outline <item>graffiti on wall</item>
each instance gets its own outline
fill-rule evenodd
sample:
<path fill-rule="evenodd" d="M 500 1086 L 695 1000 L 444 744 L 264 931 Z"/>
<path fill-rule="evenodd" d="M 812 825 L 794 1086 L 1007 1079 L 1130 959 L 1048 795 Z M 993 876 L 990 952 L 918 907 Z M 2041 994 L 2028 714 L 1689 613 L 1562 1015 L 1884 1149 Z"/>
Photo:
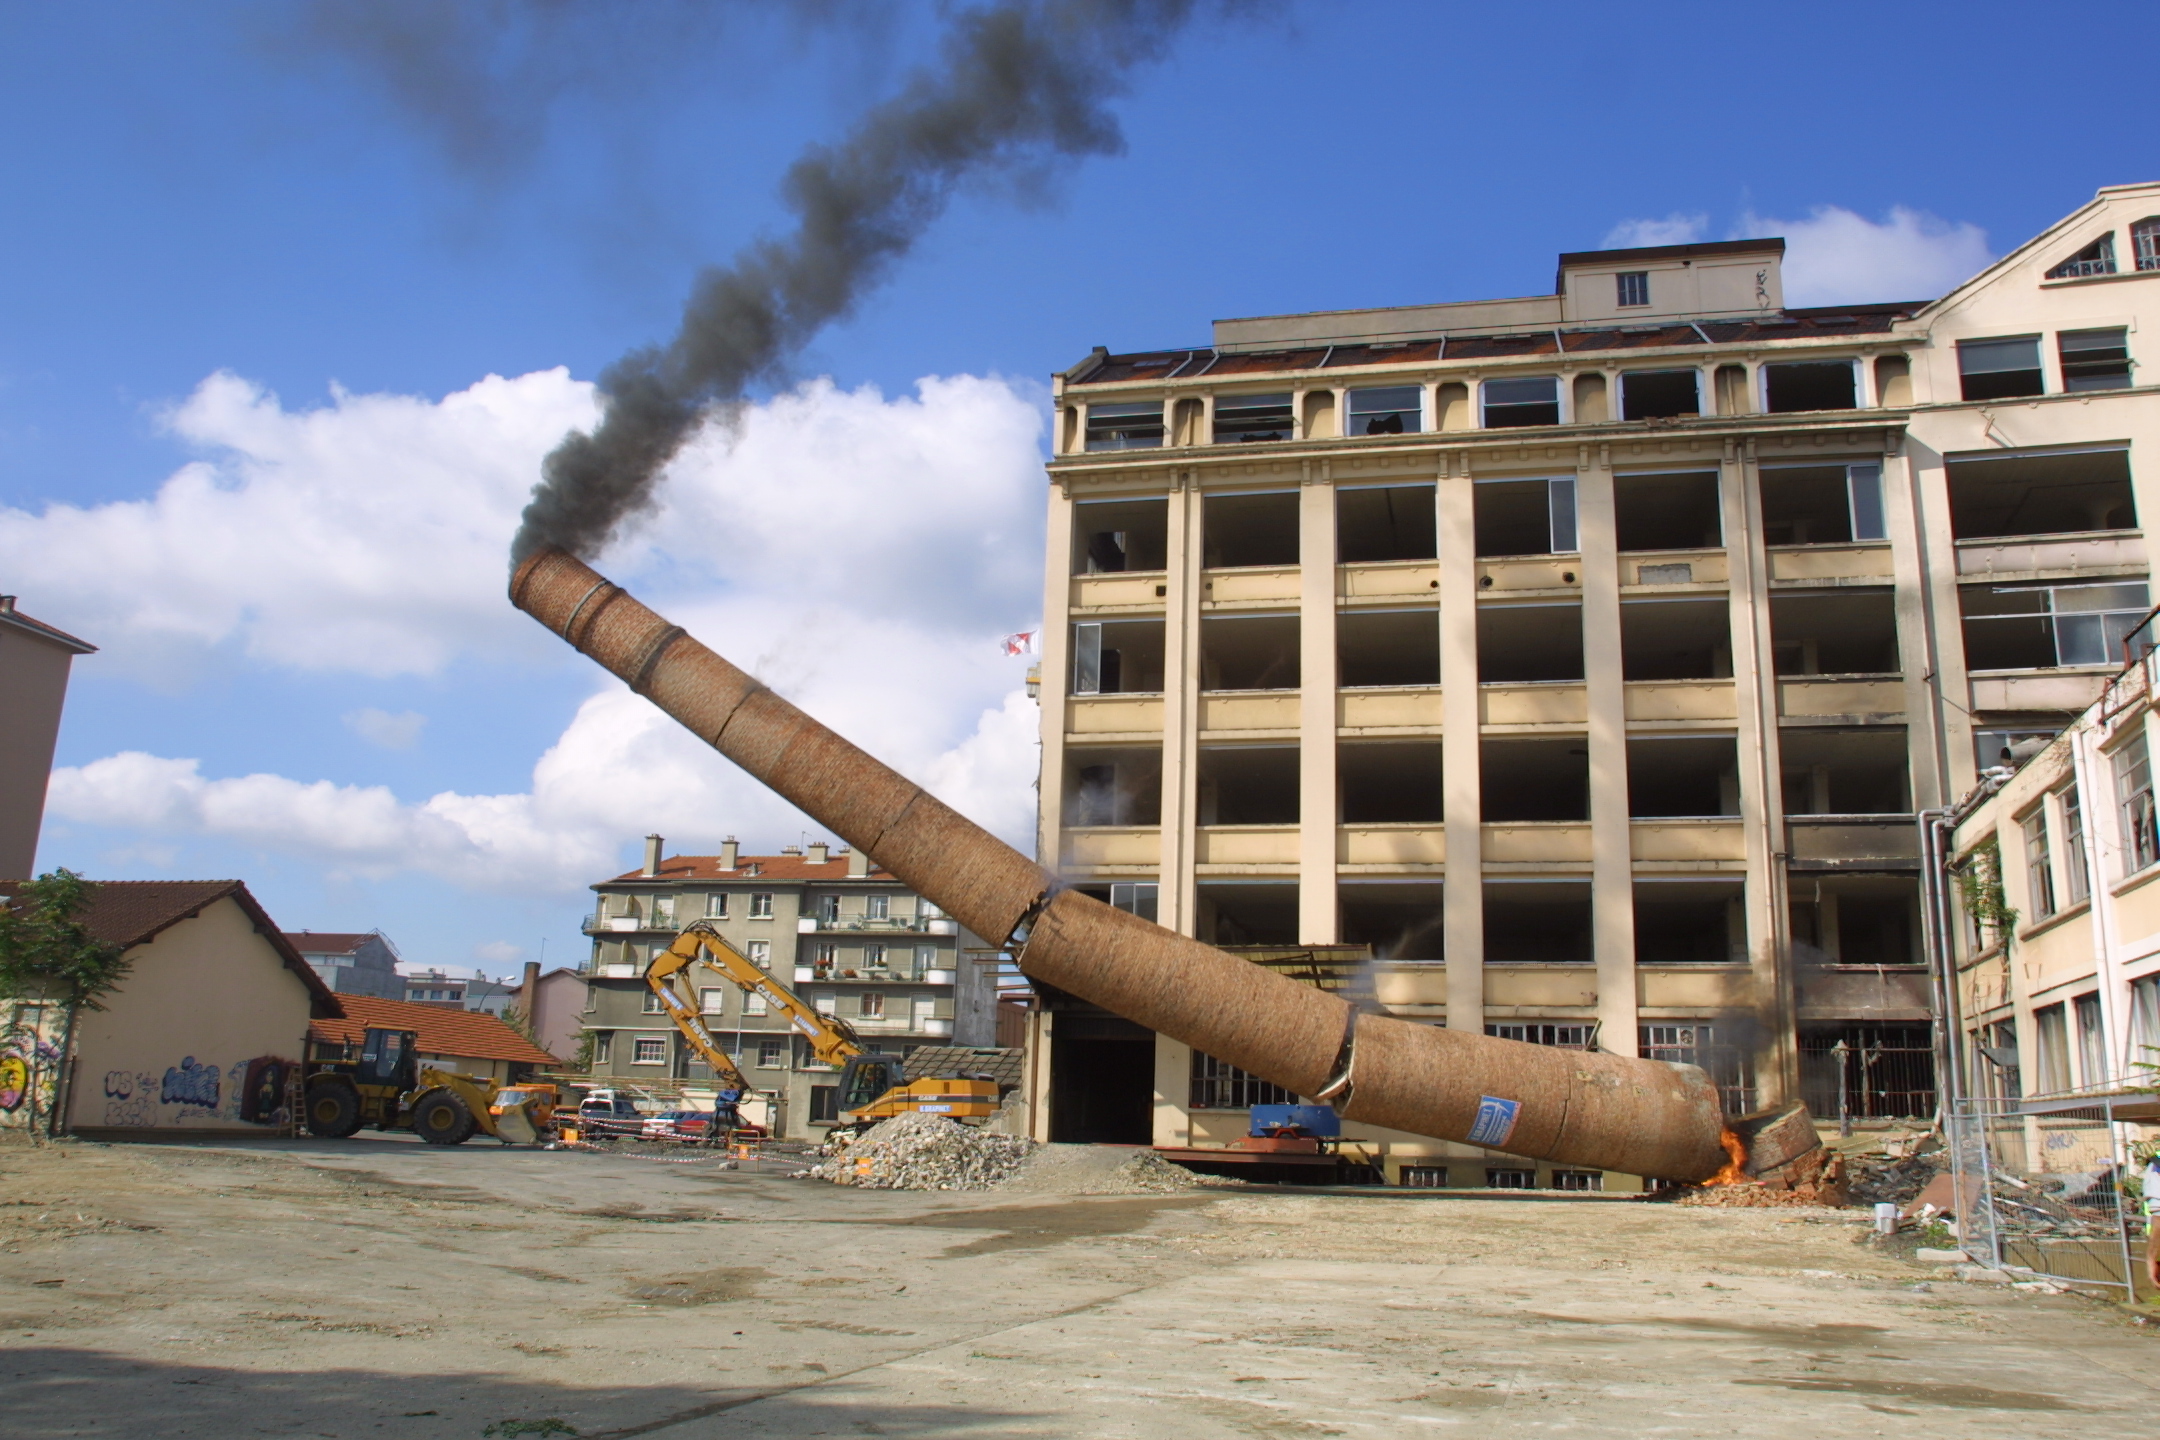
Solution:
<path fill-rule="evenodd" d="M 14 1112 L 22 1106 L 30 1091 L 30 1071 L 27 1062 L 20 1054 L 0 1054 L 0 1112 Z"/>
<path fill-rule="evenodd" d="M 103 1086 L 105 1098 L 104 1125 L 117 1128 L 147 1128 L 157 1125 L 156 1078 L 150 1072 L 106 1071 Z"/>
<path fill-rule="evenodd" d="M 267 1054 L 234 1067 L 242 1082 L 235 1087 L 238 1104 L 238 1118 L 249 1123 L 269 1125 L 284 1125 L 290 1117 L 288 1089 L 299 1068 L 296 1062 Z"/>
<path fill-rule="evenodd" d="M 216 1065 L 200 1065 L 193 1056 L 187 1056 L 176 1066 L 165 1071 L 159 1095 L 160 1104 L 181 1106 L 175 1119 L 217 1117 L 222 1085 L 223 1071 Z"/>
<path fill-rule="evenodd" d="M 57 1008 L 33 1004 L 18 1004 L 0 1029 L 0 1127 L 23 1127 L 44 1121 L 50 1114 L 58 1073 Z"/>

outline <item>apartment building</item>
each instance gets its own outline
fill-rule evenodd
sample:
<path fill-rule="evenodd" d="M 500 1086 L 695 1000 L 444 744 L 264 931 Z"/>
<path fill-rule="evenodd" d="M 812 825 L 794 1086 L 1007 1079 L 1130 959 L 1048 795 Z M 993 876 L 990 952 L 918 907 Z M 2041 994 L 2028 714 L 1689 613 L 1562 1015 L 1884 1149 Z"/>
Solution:
<path fill-rule="evenodd" d="M 711 1082 L 711 1072 L 674 1030 L 642 976 L 648 963 L 691 921 L 707 920 L 744 956 L 780 976 L 818 1011 L 846 1020 L 872 1051 L 904 1054 L 921 1045 L 995 1045 L 995 976 L 986 948 L 943 912 L 857 851 L 817 843 L 767 856 L 744 856 L 732 838 L 713 856 L 664 856 L 660 837 L 648 837 L 644 867 L 593 886 L 598 904 L 583 928 L 593 941 L 583 1024 L 590 1073 L 668 1090 L 678 1082 Z M 811 1060 L 806 1043 L 763 1001 L 704 969 L 692 972 L 706 1022 L 757 1088 L 778 1097 L 780 1133 L 800 1136 L 834 1118 L 835 1071 Z"/>
<path fill-rule="evenodd" d="M 337 993 L 365 995 L 388 999 L 408 999 L 407 979 L 398 972 L 401 956 L 392 942 L 378 930 L 367 932 L 285 932 L 285 938 L 332 991 Z"/>
<path fill-rule="evenodd" d="M 1684 1060 L 1707 1067 L 1736 1111 L 1797 1095 L 1872 1117 L 1928 1114 L 1935 1104 L 1914 811 L 1965 793 L 2004 749 L 2062 730 L 2109 682 L 2121 637 L 2147 610 L 2160 396 L 2138 369 L 2142 318 L 2160 319 L 2160 184 L 2114 187 L 1946 296 L 1819 309 L 1785 306 L 1777 238 L 1564 254 L 1550 296 L 1219 321 L 1206 348 L 1092 356 L 1056 378 L 1043 679 L 1042 857 L 1103 898 L 1219 945 L 1369 947 L 1371 1002 L 1398 1016 L 1544 1043 Z M 1045 993 L 1035 1017 L 1043 1136 L 1181 1144 L 1229 1139 L 1273 1088 L 1072 999 Z M 1629 1184 L 1625 1177 L 1550 1176 L 1475 1149 L 1374 1132 L 1363 1140 L 1405 1184 Z M 1895 1059 L 1840 1082 L 1837 1059 L 1858 1047 Z"/>

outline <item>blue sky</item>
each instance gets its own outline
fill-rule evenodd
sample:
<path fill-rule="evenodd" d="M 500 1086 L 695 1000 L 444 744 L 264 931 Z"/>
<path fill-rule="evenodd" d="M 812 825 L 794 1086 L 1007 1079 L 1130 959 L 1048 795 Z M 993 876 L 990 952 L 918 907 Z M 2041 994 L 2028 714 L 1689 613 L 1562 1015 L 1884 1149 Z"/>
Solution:
<path fill-rule="evenodd" d="M 577 954 L 582 889 L 654 827 L 699 847 L 732 830 L 759 847 L 798 839 L 800 823 L 661 730 L 498 602 L 501 532 L 540 452 L 591 413 L 590 380 L 618 352 L 669 332 L 691 274 L 785 223 L 775 184 L 804 144 L 830 140 L 936 47 L 939 8 L 862 0 L 799 8 L 629 0 L 600 9 L 612 26 L 555 33 L 507 0 L 470 4 L 453 124 L 423 112 L 329 33 L 346 7 L 199 3 L 0 8 L 0 590 L 106 648 L 77 666 L 41 861 L 108 876 L 243 875 L 288 927 L 386 929 L 414 962 L 490 966 Z M 1010 834 L 1026 828 L 1029 715 L 994 641 L 1040 614 L 1038 412 L 1044 378 L 1100 343 L 1119 349 L 1204 341 L 1213 317 L 1549 291 L 1554 253 L 1632 237 L 1718 236 L 1777 223 L 1822 301 L 1916 298 L 2009 248 L 2110 184 L 2156 177 L 2148 72 L 2160 23 L 2150 5 L 2089 6 L 2073 26 L 2005 5 L 1824 6 L 1760 15 L 1714 6 L 1307 4 L 1200 20 L 1116 103 L 1128 150 L 1059 172 L 1034 194 L 970 190 L 852 319 L 825 332 L 796 365 L 805 385 L 684 457 L 663 515 L 609 561 L 684 618 L 728 630 L 727 648 Z"/>

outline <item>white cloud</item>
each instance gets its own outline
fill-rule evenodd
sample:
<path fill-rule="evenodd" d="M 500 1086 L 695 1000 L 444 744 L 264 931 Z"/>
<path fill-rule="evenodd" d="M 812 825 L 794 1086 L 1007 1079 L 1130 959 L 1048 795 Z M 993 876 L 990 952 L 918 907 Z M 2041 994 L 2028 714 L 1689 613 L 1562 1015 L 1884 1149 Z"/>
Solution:
<path fill-rule="evenodd" d="M 674 464 L 660 507 L 604 565 L 664 612 L 866 748 L 1025 848 L 1032 832 L 1036 707 L 1017 689 L 1026 662 L 1001 655 L 997 640 L 1039 616 L 1043 500 L 1037 403 L 998 379 L 925 379 L 911 398 L 813 383 L 749 411 L 731 431 L 706 433 Z M 306 668 L 437 670 L 462 653 L 517 647 L 585 666 L 502 599 L 503 551 L 540 451 L 581 414 L 584 393 L 558 375 L 485 382 L 436 406 L 395 397 L 342 397 L 328 410 L 297 416 L 226 376 L 211 380 L 188 406 L 218 413 L 232 486 L 190 466 L 151 501 L 32 515 L 0 511 L 0 545 L 21 554 L 112 533 L 133 541 L 146 566 L 130 578 L 71 578 L 75 600 L 149 651 L 159 642 L 237 643 L 259 663 Z M 386 788 L 261 774 L 208 776 L 199 761 L 132 750 L 54 773 L 47 810 L 54 818 L 149 837 L 206 836 L 315 861 L 333 877 L 426 872 L 469 890 L 558 894 L 614 872 L 622 843 L 657 829 L 677 848 L 708 847 L 730 832 L 769 847 L 816 827 L 645 702 L 591 668 L 596 691 L 534 767 L 528 791 L 402 799 Z M 408 494 L 416 511 L 398 520 L 368 501 L 309 545 L 324 574 L 280 561 L 273 574 L 238 578 L 179 554 L 203 528 L 225 526 L 228 549 L 268 546 L 291 514 L 378 474 L 403 474 L 407 455 L 438 489 L 466 491 L 462 498 Z M 412 743 L 425 717 L 362 709 L 345 722 L 375 744 Z M 403 586 L 421 594 L 364 637 L 338 614 Z M 482 393 L 531 401 L 517 425 L 444 417 Z M 350 643 L 395 653 L 393 662 L 307 641 L 317 624 L 346 625 Z M 43 612 L 101 642 L 112 638 L 58 605 Z M 469 468 L 446 456 L 455 441 L 485 452 Z M 494 681 L 474 704 L 515 703 Z M 445 435 L 463 425 L 489 432 L 492 441 Z M 135 578 L 152 599 L 129 605 Z"/>
<path fill-rule="evenodd" d="M 417 712 L 405 711 L 393 714 L 374 707 L 367 707 L 344 715 L 342 719 L 348 728 L 368 742 L 386 749 L 405 750 L 416 745 L 427 718 Z"/>
<path fill-rule="evenodd" d="M 1782 220 L 1749 213 L 1742 218 L 1738 236 L 1784 236 L 1789 244 L 1782 269 L 1787 304 L 1802 306 L 1936 299 L 1995 260 L 1984 230 L 1967 222 L 1952 222 L 1901 206 L 1892 208 L 1881 221 L 1872 221 L 1840 206 L 1816 206 L 1804 220 Z"/>
<path fill-rule="evenodd" d="M 525 948 L 510 942 L 497 940 L 482 942 L 473 946 L 473 953 L 476 959 L 492 963 L 499 967 L 517 965 L 526 953 Z"/>
<path fill-rule="evenodd" d="M 1702 238 L 1708 225 L 1708 215 L 1675 212 L 1661 219 L 1629 219 L 1616 224 L 1604 237 L 1600 248 L 1631 248 L 1692 243 Z"/>

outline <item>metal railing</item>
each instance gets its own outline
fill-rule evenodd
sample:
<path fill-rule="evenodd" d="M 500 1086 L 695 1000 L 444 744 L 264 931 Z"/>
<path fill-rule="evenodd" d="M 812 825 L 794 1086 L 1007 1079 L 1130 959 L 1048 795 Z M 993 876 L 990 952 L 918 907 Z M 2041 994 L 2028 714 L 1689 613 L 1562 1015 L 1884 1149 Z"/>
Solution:
<path fill-rule="evenodd" d="M 1992 1269 L 2078 1285 L 2118 1288 L 2134 1298 L 2136 1269 L 2132 1242 L 2142 1240 L 2144 1223 L 2123 1200 L 2129 1159 L 2119 1111 L 2132 1103 L 2150 1109 L 2151 1096 L 2064 1096 L 2027 1100 L 1961 1099 L 1945 1115 L 1961 1248 L 1973 1260 Z"/>

